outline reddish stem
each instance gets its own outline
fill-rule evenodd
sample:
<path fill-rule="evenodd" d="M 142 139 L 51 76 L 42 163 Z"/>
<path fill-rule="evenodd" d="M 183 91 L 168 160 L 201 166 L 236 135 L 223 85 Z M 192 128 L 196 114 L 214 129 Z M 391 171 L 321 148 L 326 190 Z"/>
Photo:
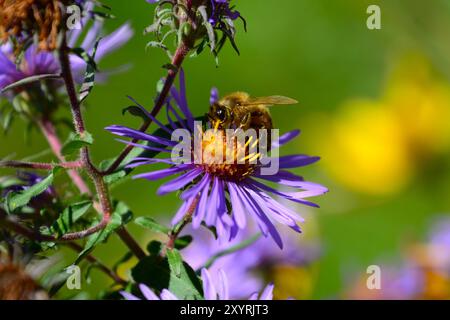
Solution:
<path fill-rule="evenodd" d="M 198 204 L 199 200 L 199 196 L 196 196 L 186 213 L 181 222 L 180 222 L 172 229 L 168 235 L 169 239 L 166 245 L 167 250 L 171 250 L 175 247 L 175 242 L 182 230 L 191 222 L 192 218 L 192 216 Z"/>
<path fill-rule="evenodd" d="M 80 157 L 83 167 L 88 173 L 94 183 L 99 200 L 102 217 L 101 222 L 97 225 L 81 232 L 65 235 L 67 237 L 71 236 L 75 239 L 83 238 L 100 230 L 106 227 L 110 221 L 112 212 L 111 203 L 108 188 L 103 179 L 103 175 L 98 170 L 92 163 L 90 158 L 89 149 L 85 147 L 81 149 Z M 81 107 L 75 87 L 69 57 L 69 49 L 67 45 L 66 36 L 64 33 L 59 54 L 59 60 L 61 67 L 61 72 L 70 101 L 74 125 L 77 133 L 82 136 L 86 133 L 84 122 L 81 111 Z M 129 235 L 123 226 L 116 231 L 124 242 L 135 255 L 140 258 L 145 257 L 145 253 L 133 238 Z"/>
<path fill-rule="evenodd" d="M 51 170 L 56 167 L 61 167 L 67 169 L 76 169 L 81 167 L 81 165 L 80 161 L 67 162 L 57 163 L 58 164 L 50 163 L 27 162 L 19 161 L 0 161 L 0 167 L 13 168 L 31 169 L 36 170 Z"/>

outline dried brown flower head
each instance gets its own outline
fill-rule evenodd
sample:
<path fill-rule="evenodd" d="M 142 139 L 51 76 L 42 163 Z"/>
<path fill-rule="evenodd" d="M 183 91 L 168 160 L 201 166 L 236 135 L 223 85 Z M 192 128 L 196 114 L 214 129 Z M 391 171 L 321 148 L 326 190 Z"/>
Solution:
<path fill-rule="evenodd" d="M 39 300 L 48 299 L 47 295 L 28 273 L 20 266 L 10 263 L 2 263 L 0 260 L 0 300 Z"/>
<path fill-rule="evenodd" d="M 64 27 L 63 19 L 64 17 L 64 6 L 74 3 L 74 0 L 0 0 L 0 40 L 7 41 L 9 37 L 16 38 L 20 44 L 27 40 L 36 35 L 39 43 L 39 50 L 54 50 L 57 45 L 57 40 L 58 34 Z"/>

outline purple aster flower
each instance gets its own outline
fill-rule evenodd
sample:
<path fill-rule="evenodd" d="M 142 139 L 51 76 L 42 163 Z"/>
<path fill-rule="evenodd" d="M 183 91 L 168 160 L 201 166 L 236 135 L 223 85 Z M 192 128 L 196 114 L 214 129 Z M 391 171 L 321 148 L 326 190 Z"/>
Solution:
<path fill-rule="evenodd" d="M 352 287 L 348 295 L 348 298 L 362 300 L 407 300 L 416 299 L 420 297 L 423 291 L 425 278 L 424 280 L 423 274 L 419 268 L 414 264 L 408 263 L 400 267 L 380 266 L 382 272 L 381 277 L 380 289 L 370 290 L 367 285 L 367 275 L 361 277 L 354 287 Z"/>
<path fill-rule="evenodd" d="M 276 244 L 272 241 L 263 237 L 256 238 L 254 242 L 230 254 L 225 255 L 218 258 L 207 268 L 213 273 L 222 270 L 229 276 L 230 282 L 230 287 L 229 294 L 232 299 L 240 299 L 263 289 L 266 272 L 271 273 L 277 266 L 298 268 L 305 267 L 310 265 L 319 258 L 320 254 L 318 246 L 312 243 L 305 243 L 302 238 L 297 237 L 295 233 L 286 233 L 283 237 L 284 248 L 281 251 Z M 190 266 L 197 270 L 206 265 L 211 257 L 237 246 L 242 245 L 246 239 L 252 239 L 250 231 L 244 233 L 228 243 L 221 243 L 215 240 L 207 230 L 203 229 L 195 232 L 196 241 L 182 251 L 184 259 Z M 303 281 L 300 279 L 292 279 L 292 281 Z M 185 232 L 190 234 L 190 230 Z"/>
<path fill-rule="evenodd" d="M 192 214 L 192 224 L 195 230 L 203 223 L 207 226 L 215 228 L 220 240 L 228 241 L 236 237 L 239 231 L 246 228 L 248 216 L 254 220 L 265 237 L 271 236 L 281 248 L 282 240 L 273 223 L 274 220 L 291 228 L 297 232 L 302 232 L 297 222 L 303 222 L 302 218 L 295 212 L 274 199 L 271 195 L 279 196 L 294 202 L 309 206 L 318 207 L 317 205 L 304 199 L 324 194 L 328 190 L 321 185 L 306 181 L 301 177 L 291 173 L 287 169 L 306 166 L 319 160 L 319 158 L 305 155 L 293 155 L 270 159 L 279 161 L 279 171 L 272 175 L 267 175 L 263 172 L 268 167 L 262 163 L 252 164 L 250 162 L 240 163 L 237 158 L 241 151 L 247 150 L 248 142 L 244 145 L 238 143 L 231 146 L 219 138 L 213 140 L 195 126 L 194 118 L 188 107 L 183 71 L 180 75 L 180 90 L 173 88 L 166 108 L 169 124 L 167 128 L 135 101 L 134 101 L 169 137 L 180 128 L 189 133 L 192 140 L 188 140 L 189 147 L 194 146 L 190 159 L 174 159 L 170 157 L 162 159 L 139 157 L 127 166 L 130 168 L 157 163 L 165 163 L 171 167 L 134 176 L 152 181 L 176 175 L 174 179 L 160 186 L 158 196 L 173 192 L 182 191 L 181 196 L 183 203 L 171 222 L 175 224 L 181 221 L 191 207 L 196 208 Z M 177 147 L 178 143 L 162 137 L 145 133 L 123 126 L 113 125 L 105 128 L 118 136 L 147 141 L 151 146 L 120 140 L 119 141 L 148 150 L 160 152 L 170 156 Z M 222 163 L 206 151 L 222 141 L 217 150 L 225 149 L 224 153 L 233 157 L 234 163 Z M 297 136 L 300 131 L 292 131 L 280 137 L 279 141 L 272 144 L 272 149 L 282 146 Z M 287 187 L 290 191 L 279 191 L 263 182 L 270 182 Z M 250 154 L 244 158 L 253 159 L 258 158 L 256 154 Z M 183 116 L 171 105 L 174 100 Z M 196 140 L 200 141 L 196 148 Z"/>
<path fill-rule="evenodd" d="M 211 1 L 212 11 L 209 21 L 212 25 L 216 25 L 222 18 L 227 18 L 233 20 L 235 20 L 240 17 L 240 13 L 237 11 L 232 10 L 230 7 L 230 0 L 209 0 Z"/>
<path fill-rule="evenodd" d="M 23 60 L 19 66 L 16 67 L 12 44 L 9 42 L 0 46 L 0 90 L 13 83 L 31 76 L 45 74 L 56 74 L 60 72 L 60 68 L 58 60 L 52 52 L 46 51 L 39 51 L 35 45 L 31 45 L 25 52 Z M 99 43 L 96 54 L 96 61 L 100 61 L 103 57 L 124 45 L 132 36 L 133 32 L 129 24 L 125 24 L 109 35 L 103 38 Z M 87 32 L 80 46 L 87 52 L 91 53 L 97 39 L 101 34 L 103 23 L 102 21 L 95 21 L 89 29 L 86 28 L 90 18 L 85 17 L 82 22 L 84 28 L 68 32 L 68 44 L 72 47 L 76 45 L 82 33 Z M 84 74 L 86 67 L 85 61 L 72 53 L 70 59 L 72 70 L 75 80 L 79 83 L 83 83 Z M 104 80 L 107 73 L 100 73 L 97 78 L 101 81 Z M 55 83 L 62 84 L 62 82 L 53 82 Z"/>
<path fill-rule="evenodd" d="M 201 269 L 201 276 L 203 284 L 204 300 L 230 300 L 230 288 L 227 274 L 222 270 L 218 270 L 217 277 L 213 277 L 207 269 Z M 179 300 L 173 293 L 166 289 L 162 290 L 159 296 L 144 284 L 140 284 L 139 287 L 141 292 L 146 300 Z M 273 300 L 273 290 L 274 286 L 270 284 L 263 290 L 261 294 L 259 292 L 255 292 L 250 295 L 247 300 Z M 140 300 L 139 298 L 127 292 L 122 291 L 121 294 L 127 300 Z"/>
<path fill-rule="evenodd" d="M 436 222 L 431 229 L 429 239 L 428 254 L 429 258 L 433 264 L 439 269 L 449 273 L 450 275 L 450 218 L 443 218 Z"/>

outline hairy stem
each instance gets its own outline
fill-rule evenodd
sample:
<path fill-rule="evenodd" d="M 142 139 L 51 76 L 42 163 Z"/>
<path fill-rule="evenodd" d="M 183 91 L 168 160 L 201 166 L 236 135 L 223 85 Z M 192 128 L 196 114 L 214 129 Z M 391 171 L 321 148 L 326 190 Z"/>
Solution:
<path fill-rule="evenodd" d="M 172 65 L 176 67 L 169 69 L 167 75 L 163 88 L 151 112 L 152 117 L 156 117 L 162 108 L 167 98 L 171 88 L 175 80 L 179 70 L 185 58 L 189 52 L 191 46 L 186 43 L 187 42 L 182 42 L 176 51 L 172 59 Z M 127 156 L 134 148 L 132 145 L 127 145 L 107 170 L 102 174 L 107 175 L 113 173 L 120 165 Z M 152 119 L 147 119 L 138 130 L 144 133 L 152 123 Z M 131 142 L 136 143 L 140 140 L 135 139 Z"/>
<path fill-rule="evenodd" d="M 57 167 L 61 167 L 67 169 L 76 169 L 81 167 L 81 161 L 66 162 L 58 163 L 57 164 L 51 163 L 30 162 L 18 161 L 0 161 L 0 168 L 15 168 L 22 169 L 45 170 L 51 170 Z"/>
<path fill-rule="evenodd" d="M 103 179 L 102 175 L 92 163 L 90 158 L 89 149 L 85 147 L 80 150 L 80 157 L 83 167 L 89 175 L 95 186 L 96 191 L 100 204 L 100 210 L 102 214 L 102 219 L 99 224 L 86 230 L 72 234 L 75 236 L 85 237 L 102 229 L 107 226 L 111 218 L 112 210 L 108 188 Z M 81 109 L 74 83 L 72 72 L 70 67 L 69 52 L 65 35 L 64 34 L 59 54 L 59 59 L 61 67 L 61 72 L 70 101 L 74 125 L 76 131 L 81 137 L 86 133 L 84 121 L 82 116 Z M 143 257 L 146 255 L 134 239 L 127 233 L 124 227 L 118 229 L 117 233 L 133 253 L 138 257 Z"/>
<path fill-rule="evenodd" d="M 169 239 L 165 247 L 169 250 L 173 249 L 175 245 L 175 242 L 182 231 L 187 225 L 191 222 L 193 213 L 194 213 L 199 201 L 199 196 L 197 196 L 193 201 L 182 220 L 176 225 L 173 228 L 169 233 L 168 235 Z"/>

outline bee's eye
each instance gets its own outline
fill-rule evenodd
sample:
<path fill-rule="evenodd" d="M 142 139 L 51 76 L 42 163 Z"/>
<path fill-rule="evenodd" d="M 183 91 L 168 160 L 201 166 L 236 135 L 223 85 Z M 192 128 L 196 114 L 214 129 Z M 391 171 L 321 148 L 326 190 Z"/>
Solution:
<path fill-rule="evenodd" d="M 218 108 L 216 112 L 216 115 L 219 120 L 223 122 L 226 118 L 226 111 L 222 108 Z"/>

